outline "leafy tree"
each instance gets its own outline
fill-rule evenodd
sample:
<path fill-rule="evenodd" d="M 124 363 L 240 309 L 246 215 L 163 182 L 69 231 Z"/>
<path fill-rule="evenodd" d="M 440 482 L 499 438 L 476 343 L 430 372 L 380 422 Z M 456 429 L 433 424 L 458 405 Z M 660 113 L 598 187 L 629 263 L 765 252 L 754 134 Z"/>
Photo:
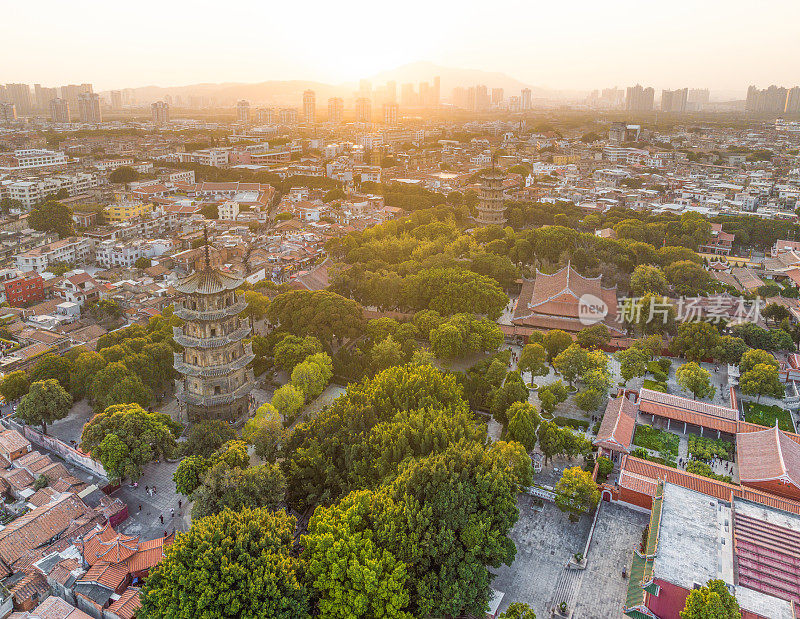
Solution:
<path fill-rule="evenodd" d="M 640 298 L 631 298 L 624 301 L 622 313 L 624 321 L 628 324 L 638 333 L 648 335 L 661 334 L 673 331 L 674 327 L 676 312 L 674 307 L 668 298 L 648 293 Z"/>
<path fill-rule="evenodd" d="M 245 508 L 255 508 L 266 507 L 270 509 L 276 509 L 285 501 L 286 479 L 277 464 L 266 464 L 247 468 L 233 467 L 221 460 L 210 467 L 203 477 L 202 483 L 192 494 L 193 505 L 192 510 L 192 519 L 198 519 L 229 509 L 239 511 Z"/>
<path fill-rule="evenodd" d="M 558 404 L 566 400 L 568 396 L 567 387 L 559 380 L 540 389 L 538 395 L 542 406 L 542 410 L 548 413 L 552 413 Z"/>
<path fill-rule="evenodd" d="M 44 203 L 34 208 L 30 213 L 28 219 L 28 223 L 32 229 L 43 231 L 50 231 L 58 233 L 60 240 L 75 234 L 72 217 L 72 210 L 59 202 L 53 200 L 49 200 Z"/>
<path fill-rule="evenodd" d="M 29 372 L 29 377 L 31 382 L 53 379 L 57 380 L 64 389 L 69 391 L 70 385 L 70 373 L 72 368 L 69 360 L 64 356 L 52 354 L 46 354 L 38 360 Z"/>
<path fill-rule="evenodd" d="M 636 339 L 630 347 L 640 351 L 646 356 L 648 360 L 651 360 L 660 354 L 663 347 L 663 340 L 662 336 L 655 334 Z"/>
<path fill-rule="evenodd" d="M 247 440 L 253 444 L 255 453 L 260 459 L 270 462 L 274 462 L 279 454 L 280 448 L 287 438 L 281 422 L 279 414 L 271 404 L 265 403 L 257 412 L 254 425 L 248 428 L 248 424 L 254 420 L 248 420 L 245 429 Z"/>
<path fill-rule="evenodd" d="M 291 374 L 291 385 L 300 391 L 306 400 L 313 399 L 322 393 L 333 375 L 331 358 L 325 353 L 316 353 L 297 365 L 293 370 Z M 273 400 L 273 404 L 278 410 L 280 408 Z"/>
<path fill-rule="evenodd" d="M 537 619 L 535 614 L 528 604 L 520 602 L 515 602 L 510 605 L 505 612 L 498 615 L 498 619 Z"/>
<path fill-rule="evenodd" d="M 354 301 L 328 291 L 298 291 L 284 292 L 271 302 L 268 311 L 269 320 L 274 324 L 279 324 L 281 329 L 297 335 L 313 335 L 326 345 L 330 345 L 334 338 L 340 340 L 357 338 L 363 331 L 363 323 L 362 308 Z"/>
<path fill-rule="evenodd" d="M 201 485 L 203 476 L 209 468 L 209 463 L 207 458 L 200 456 L 188 456 L 183 458 L 179 464 L 173 477 L 178 492 L 188 497 Z"/>
<path fill-rule="evenodd" d="M 757 365 L 764 364 L 773 366 L 776 370 L 780 370 L 780 364 L 774 356 L 765 350 L 757 349 L 751 349 L 743 353 L 739 365 L 740 373 L 743 374 L 751 370 Z"/>
<path fill-rule="evenodd" d="M 701 398 L 713 398 L 716 390 L 711 383 L 709 372 L 701 367 L 695 362 L 689 362 L 676 369 L 676 379 L 679 386 L 685 391 L 691 392 L 694 399 Z"/>
<path fill-rule="evenodd" d="M 544 334 L 542 344 L 547 352 L 548 361 L 552 361 L 562 352 L 574 343 L 573 342 L 572 337 L 564 331 L 560 330 L 550 330 Z"/>
<path fill-rule="evenodd" d="M 402 345 L 398 342 L 389 334 L 387 337 L 375 344 L 370 352 L 370 363 L 371 367 L 375 372 L 379 372 L 390 367 L 402 364 L 404 360 L 404 357 Z"/>
<path fill-rule="evenodd" d="M 389 497 L 403 508 L 397 511 L 394 554 L 408 569 L 411 601 L 409 612 L 416 617 L 483 613 L 488 602 L 490 578 L 488 567 L 512 563 L 515 553 L 514 542 L 506 536 L 518 517 L 514 481 L 479 444 L 451 446 L 446 451 L 409 463 L 388 489 Z"/>
<path fill-rule="evenodd" d="M 791 319 L 792 316 L 790 311 L 785 306 L 778 303 L 770 303 L 761 311 L 761 315 L 765 318 L 774 322 L 774 323 L 778 323 L 787 318 Z"/>
<path fill-rule="evenodd" d="M 588 412 L 597 410 L 606 399 L 607 397 L 607 391 L 598 389 L 592 387 L 582 391 L 575 396 L 575 402 L 581 409 Z"/>
<path fill-rule="evenodd" d="M 79 400 L 89 395 L 89 388 L 97 373 L 101 371 L 107 363 L 105 359 L 98 353 L 86 351 L 80 354 L 76 357 L 71 370 L 69 382 L 74 399 Z"/>
<path fill-rule="evenodd" d="M 630 279 L 630 283 L 631 293 L 635 296 L 642 296 L 648 293 L 659 295 L 663 295 L 667 292 L 668 284 L 663 272 L 659 267 L 643 264 L 635 267 Z"/>
<path fill-rule="evenodd" d="M 140 269 L 146 269 L 152 266 L 152 259 L 145 257 L 141 257 L 136 260 L 134 264 L 135 268 Z"/>
<path fill-rule="evenodd" d="M 614 353 L 614 358 L 620 363 L 620 373 L 625 383 L 635 377 L 643 376 L 647 370 L 647 357 L 642 351 L 634 348 L 630 348 Z"/>
<path fill-rule="evenodd" d="M 188 532 L 177 537 L 158 566 L 153 569 L 141 592 L 142 607 L 136 616 L 146 619 L 161 617 L 240 617 L 244 618 L 271 617 L 278 619 L 310 619 L 308 593 L 302 579 L 302 561 L 293 556 L 292 550 L 296 520 L 284 512 L 272 512 L 267 509 L 245 509 L 239 512 L 227 510 L 192 524 Z"/>
<path fill-rule="evenodd" d="M 612 460 L 605 456 L 601 456 L 597 459 L 598 469 L 598 476 L 605 479 L 612 473 L 614 468 L 614 464 Z"/>
<path fill-rule="evenodd" d="M 771 349 L 779 351 L 784 350 L 794 350 L 795 346 L 794 341 L 789 333 L 782 329 L 777 329 L 770 332 Z"/>
<path fill-rule="evenodd" d="M 518 371 L 509 372 L 503 385 L 496 391 L 491 404 L 491 412 L 493 417 L 500 423 L 504 425 L 508 423 L 507 411 L 512 404 L 520 402 L 527 402 L 529 395 L 529 391 Z"/>
<path fill-rule="evenodd" d="M 413 323 L 419 331 L 420 335 L 424 339 L 429 339 L 431 331 L 437 328 L 442 324 L 443 320 L 440 314 L 433 310 L 422 310 L 415 313 L 413 319 Z"/>
<path fill-rule="evenodd" d="M 248 290 L 244 292 L 244 299 L 246 303 L 246 309 L 239 315 L 249 320 L 251 329 L 254 327 L 254 322 L 262 320 L 266 317 L 270 302 L 268 297 L 254 290 Z"/>
<path fill-rule="evenodd" d="M 592 348 L 599 348 L 608 344 L 611 340 L 611 336 L 607 326 L 605 324 L 599 323 L 583 329 L 576 334 L 576 341 L 581 347 L 589 349 Z"/>
<path fill-rule="evenodd" d="M 571 387 L 575 380 L 585 371 L 589 364 L 588 352 L 576 344 L 572 344 L 556 356 L 553 360 L 553 365 L 569 383 Z"/>
<path fill-rule="evenodd" d="M 131 166 L 121 166 L 113 170 L 109 175 L 109 182 L 114 183 L 127 184 L 135 181 L 139 178 L 139 174 Z"/>
<path fill-rule="evenodd" d="M 739 381 L 741 392 L 747 395 L 758 395 L 757 401 L 760 401 L 760 396 L 767 395 L 777 398 L 781 398 L 785 397 L 785 388 L 780 379 L 778 370 L 774 365 L 763 363 L 753 366 L 752 368 L 741 374 Z"/>
<path fill-rule="evenodd" d="M 520 354 L 518 365 L 518 369 L 522 372 L 528 371 L 534 376 L 546 375 L 549 369 L 546 367 L 547 353 L 545 349 L 541 344 L 535 343 L 530 343 L 525 345 Z"/>
<path fill-rule="evenodd" d="M 489 450 L 489 454 L 494 460 L 499 468 L 507 473 L 510 479 L 513 479 L 519 491 L 530 486 L 533 480 L 533 475 L 532 460 L 526 449 L 521 443 L 514 441 L 507 442 L 502 440 L 493 442 Z"/>
<path fill-rule="evenodd" d="M 381 318 L 369 320 L 366 325 L 365 333 L 373 343 L 377 343 L 381 342 L 390 336 L 395 336 L 400 325 L 397 321 L 389 317 L 381 317 Z"/>
<path fill-rule="evenodd" d="M 437 357 L 445 359 L 452 359 L 472 353 L 497 349 L 503 343 L 503 336 L 502 332 L 497 324 L 486 319 L 480 319 L 468 314 L 457 314 L 430 331 L 429 336 L 432 351 Z"/>
<path fill-rule="evenodd" d="M 300 411 L 305 401 L 303 392 L 291 384 L 285 384 L 274 392 L 271 404 L 283 418 L 285 423 L 290 423 L 295 419 Z"/>
<path fill-rule="evenodd" d="M 531 404 L 527 402 L 518 402 L 511 405 L 507 411 L 507 416 L 509 420 L 508 427 L 508 434 L 509 438 L 522 444 L 527 451 L 532 451 L 536 442 L 536 431 L 541 420 L 540 416 Z"/>
<path fill-rule="evenodd" d="M 705 586 L 692 590 L 688 595 L 684 609 L 680 613 L 681 619 L 741 619 L 741 613 L 738 603 L 735 598 L 729 591 L 724 581 L 719 580 L 709 580 Z"/>
<path fill-rule="evenodd" d="M 22 397 L 17 408 L 16 415 L 27 424 L 41 424 L 43 434 L 47 434 L 47 424 L 66 417 L 70 410 L 72 403 L 72 398 L 54 378 L 33 382 L 27 394 Z"/>
<path fill-rule="evenodd" d="M 328 508 L 321 507 L 316 510 L 309 523 L 309 533 L 303 539 L 303 555 L 311 585 L 319 596 L 320 617 L 345 619 L 353 617 L 400 619 L 411 619 L 412 615 L 406 611 L 410 598 L 407 586 L 408 575 L 406 566 L 380 544 L 389 533 L 386 520 L 391 520 L 396 507 L 384 493 L 362 491 L 351 493 L 340 502 Z"/>
<path fill-rule="evenodd" d="M 589 472 L 583 470 L 579 467 L 573 467 L 564 470 L 562 476 L 556 485 L 555 490 L 556 496 L 555 501 L 557 506 L 563 511 L 571 511 L 581 513 L 590 511 L 598 504 L 600 497 L 599 491 Z"/>
<path fill-rule="evenodd" d="M 674 354 L 685 358 L 689 361 L 701 361 L 705 359 L 717 358 L 721 357 L 723 353 L 721 337 L 715 326 L 707 322 L 698 321 L 680 323 L 676 336 L 670 342 L 670 351 Z"/>
<path fill-rule="evenodd" d="M 402 287 L 402 297 L 405 303 L 414 310 L 431 309 L 444 316 L 461 313 L 487 315 L 489 319 L 496 320 L 501 314 L 503 309 L 508 303 L 508 298 L 495 279 L 469 271 L 453 268 L 433 268 L 421 270 L 405 278 Z"/>
<path fill-rule="evenodd" d="M 756 349 L 768 350 L 772 349 L 772 339 L 769 330 L 760 327 L 754 323 L 750 322 L 734 326 L 732 330 L 734 336 L 739 337 L 749 346 Z"/>
<path fill-rule="evenodd" d="M 19 399 L 27 393 L 30 387 L 30 381 L 25 371 L 17 370 L 6 375 L 0 383 L 0 393 L 7 402 Z"/>
<path fill-rule="evenodd" d="M 215 419 L 201 421 L 190 426 L 186 437 L 186 441 L 181 444 L 181 453 L 188 456 L 193 455 L 208 458 L 225 443 L 236 438 L 236 433 L 229 424 L 220 420 Z"/>
<path fill-rule="evenodd" d="M 136 480 L 142 475 L 142 466 L 156 459 L 173 457 L 176 449 L 176 437 L 180 431 L 180 426 L 163 413 L 146 411 L 136 403 L 111 406 L 102 413 L 96 415 L 83 428 L 80 448 L 101 462 L 112 479 L 121 480 L 127 477 Z"/>
<path fill-rule="evenodd" d="M 122 361 L 115 361 L 108 364 L 96 374 L 89 392 L 96 412 L 104 411 L 110 406 L 134 403 L 143 408 L 149 406 L 152 396 L 151 390 L 144 384 L 139 376 L 128 368 Z"/>
<path fill-rule="evenodd" d="M 720 343 L 720 347 L 721 351 L 720 360 L 725 363 L 738 365 L 748 348 L 747 344 L 741 338 L 729 335 L 721 336 Z"/>
<path fill-rule="evenodd" d="M 316 353 L 322 352 L 323 348 L 321 343 L 318 338 L 311 336 L 306 336 L 302 338 L 294 335 L 288 335 L 275 344 L 273 353 L 275 365 L 290 374 L 296 365 L 304 361 L 307 357 Z"/>
<path fill-rule="evenodd" d="M 666 267 L 665 272 L 666 278 L 678 294 L 686 296 L 703 294 L 711 290 L 714 284 L 714 280 L 708 272 L 695 262 L 690 260 L 684 260 L 672 264 Z"/>

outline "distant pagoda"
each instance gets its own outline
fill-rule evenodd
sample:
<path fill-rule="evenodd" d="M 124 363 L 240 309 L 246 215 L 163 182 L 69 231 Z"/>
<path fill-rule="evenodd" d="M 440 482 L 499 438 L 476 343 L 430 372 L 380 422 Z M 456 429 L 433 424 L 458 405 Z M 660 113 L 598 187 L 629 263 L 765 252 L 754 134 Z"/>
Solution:
<path fill-rule="evenodd" d="M 496 225 L 503 225 L 506 221 L 504 214 L 505 210 L 503 191 L 503 182 L 505 178 L 505 174 L 500 170 L 493 167 L 481 173 L 481 187 L 479 200 L 477 206 L 477 212 L 476 223 L 481 226 Z"/>
<path fill-rule="evenodd" d="M 174 353 L 174 368 L 182 377 L 176 381 L 176 396 L 190 421 L 200 421 L 208 419 L 237 420 L 249 413 L 249 395 L 255 384 L 250 366 L 254 357 L 251 345 L 243 342 L 250 332 L 250 326 L 238 316 L 247 305 L 237 299 L 236 290 L 244 281 L 211 266 L 206 238 L 206 252 L 204 266 L 179 282 L 174 288 L 185 296 L 174 314 L 185 321 L 183 327 L 173 327 L 174 340 L 184 348 L 183 353 Z"/>

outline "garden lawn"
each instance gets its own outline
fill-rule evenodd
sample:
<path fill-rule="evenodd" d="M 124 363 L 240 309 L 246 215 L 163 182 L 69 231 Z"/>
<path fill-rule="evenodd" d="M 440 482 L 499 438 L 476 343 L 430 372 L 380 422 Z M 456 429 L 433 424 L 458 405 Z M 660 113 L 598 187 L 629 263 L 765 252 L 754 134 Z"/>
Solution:
<path fill-rule="evenodd" d="M 747 422 L 769 427 L 774 427 L 777 418 L 780 430 L 794 433 L 795 431 L 789 411 L 780 407 L 773 405 L 768 405 L 750 402 L 743 402 L 745 417 Z"/>
<path fill-rule="evenodd" d="M 637 425 L 635 432 L 633 442 L 634 445 L 645 448 L 677 458 L 680 439 L 677 435 L 645 425 Z"/>

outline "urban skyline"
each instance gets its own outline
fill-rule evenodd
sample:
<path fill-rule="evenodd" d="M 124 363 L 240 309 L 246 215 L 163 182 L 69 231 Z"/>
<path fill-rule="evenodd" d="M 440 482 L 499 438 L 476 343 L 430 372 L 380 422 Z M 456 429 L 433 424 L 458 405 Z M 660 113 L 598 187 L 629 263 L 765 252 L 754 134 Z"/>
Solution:
<path fill-rule="evenodd" d="M 107 27 L 114 14 L 87 14 L 80 39 L 67 38 L 64 26 L 75 20 L 70 7 L 50 0 L 34 11 L 21 5 L 8 7 L 1 34 L 6 57 L 15 56 L 15 62 L 4 65 L 0 82 L 77 80 L 82 73 L 101 90 L 186 83 L 306 79 L 335 84 L 352 82 L 390 68 L 425 58 L 445 66 L 462 66 L 491 71 L 503 71 L 530 85 L 562 90 L 591 90 L 609 84 L 636 83 L 648 75 L 656 88 L 706 87 L 722 91 L 744 89 L 750 84 L 789 83 L 796 74 L 795 58 L 800 57 L 800 41 L 792 26 L 800 21 L 800 5 L 789 1 L 771 2 L 771 11 L 754 12 L 746 1 L 708 2 L 699 7 L 687 0 L 654 7 L 620 0 L 598 6 L 583 1 L 576 6 L 510 4 L 501 11 L 482 12 L 477 5 L 455 13 L 447 7 L 412 1 L 401 11 L 357 11 L 354 3 L 334 7 L 312 1 L 315 18 L 303 24 L 302 45 L 297 45 L 296 31 L 273 29 L 268 37 L 259 36 L 264 23 L 292 23 L 293 8 L 245 4 L 249 18 L 242 22 L 240 12 L 214 14 L 213 34 L 216 45 L 210 46 L 196 33 L 208 31 L 207 13 L 194 14 L 185 2 L 142 3 L 139 10 L 124 15 L 126 29 Z M 34 31 L 54 42 L 59 54 L 46 53 L 43 47 L 30 48 L 26 37 Z M 30 53 L 13 54 L 24 46 Z M 218 54 L 222 44 L 228 53 Z M 328 47 L 332 35 L 336 46 Z M 646 26 L 657 21 L 659 28 Z"/>

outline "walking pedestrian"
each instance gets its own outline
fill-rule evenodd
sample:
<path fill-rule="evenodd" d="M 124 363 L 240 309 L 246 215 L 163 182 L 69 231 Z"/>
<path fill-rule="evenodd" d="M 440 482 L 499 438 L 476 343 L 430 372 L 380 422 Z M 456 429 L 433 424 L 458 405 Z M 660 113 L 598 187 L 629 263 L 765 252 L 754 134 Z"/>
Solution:
<path fill-rule="evenodd" d="M 161 515 L 159 516 L 161 524 L 165 523 L 164 522 L 164 519 L 163 514 L 159 514 Z"/>
<path fill-rule="evenodd" d="M 154 485 L 152 489 L 154 495 L 156 492 L 156 486 Z"/>
<path fill-rule="evenodd" d="M 171 513 L 170 514 L 171 518 L 174 518 L 174 509 L 170 509 Z"/>
<path fill-rule="evenodd" d="M 146 485 L 145 488 L 146 493 L 150 494 L 149 493 L 149 486 Z"/>
<path fill-rule="evenodd" d="M 180 510 L 182 506 L 182 500 L 179 499 L 178 504 Z"/>
<path fill-rule="evenodd" d="M 139 504 L 138 509 L 139 512 L 143 511 L 142 510 L 142 506 L 143 505 Z"/>

